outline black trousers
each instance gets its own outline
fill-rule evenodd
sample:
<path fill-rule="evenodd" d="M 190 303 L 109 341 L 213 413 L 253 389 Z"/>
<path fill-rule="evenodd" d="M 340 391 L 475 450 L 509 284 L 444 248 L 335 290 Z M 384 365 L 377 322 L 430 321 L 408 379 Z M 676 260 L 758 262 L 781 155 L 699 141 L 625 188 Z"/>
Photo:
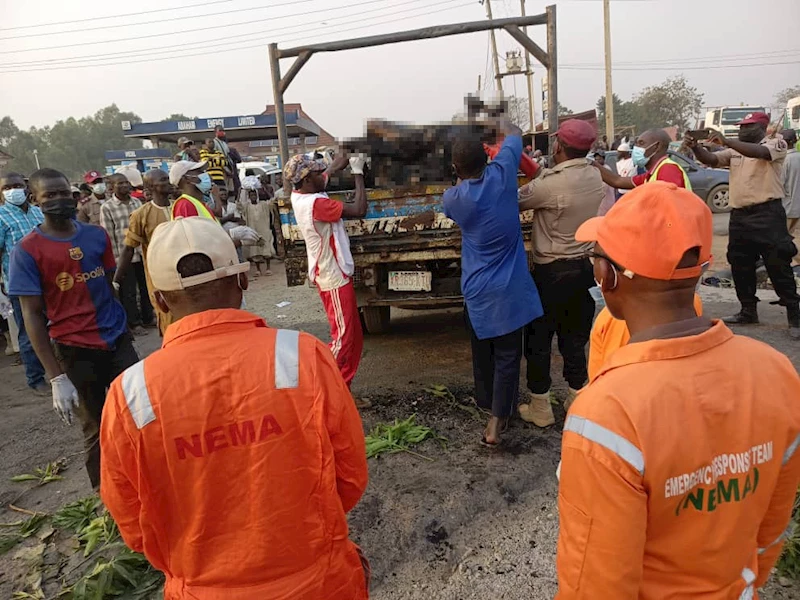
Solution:
<path fill-rule="evenodd" d="M 756 294 L 757 284 L 756 263 L 762 257 L 768 274 L 781 305 L 794 308 L 800 302 L 791 265 L 792 257 L 798 252 L 788 231 L 785 211 L 780 199 L 776 199 L 761 204 L 733 210 L 730 217 L 727 258 L 731 266 L 732 275 L 738 299 L 744 307 L 754 307 L 758 301 Z"/>
<path fill-rule="evenodd" d="M 493 416 L 502 418 L 509 417 L 513 412 L 518 400 L 524 328 L 518 329 L 508 334 L 496 338 L 478 339 L 472 327 L 468 314 L 465 308 L 465 319 L 470 332 L 476 400 L 479 407 L 491 411 Z"/>
<path fill-rule="evenodd" d="M 144 262 L 140 262 L 132 263 L 132 267 L 135 275 L 137 284 L 141 319 L 143 324 L 151 325 L 155 323 L 154 309 L 150 301 L 147 284 Z"/>
<path fill-rule="evenodd" d="M 79 402 L 76 412 L 82 427 L 85 449 L 85 465 L 93 488 L 98 490 L 100 483 L 100 451 L 99 436 L 102 413 L 108 388 L 114 379 L 139 360 L 130 335 L 126 333 L 119 338 L 114 349 L 110 351 L 84 348 L 55 343 L 55 354 L 61 366 L 78 392 Z"/>
<path fill-rule="evenodd" d="M 558 334 L 558 347 L 564 361 L 563 375 L 571 388 L 580 389 L 588 379 L 587 363 L 585 347 L 589 340 L 595 311 L 595 303 L 588 291 L 594 284 L 592 265 L 587 258 L 571 260 L 558 260 L 548 264 L 537 264 L 532 274 L 541 298 L 544 314 L 528 326 L 526 338 L 527 384 L 530 391 L 538 394 L 545 393 L 550 389 L 552 382 L 550 373 L 552 340 Z"/>

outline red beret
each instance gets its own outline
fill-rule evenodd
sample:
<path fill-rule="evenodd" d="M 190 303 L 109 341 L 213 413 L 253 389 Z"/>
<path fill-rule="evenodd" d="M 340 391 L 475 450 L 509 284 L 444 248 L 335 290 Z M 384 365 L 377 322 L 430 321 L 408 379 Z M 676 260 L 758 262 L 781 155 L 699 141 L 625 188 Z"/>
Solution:
<path fill-rule="evenodd" d="M 757 112 L 746 115 L 747 116 L 737 124 L 741 125 L 751 124 L 755 123 L 763 125 L 769 125 L 770 121 L 770 117 L 765 113 L 761 112 Z"/>
<path fill-rule="evenodd" d="M 560 142 L 566 145 L 577 150 L 589 150 L 597 137 L 595 129 L 589 123 L 585 121 L 574 119 L 570 119 L 563 122 L 560 126 L 556 134 Z"/>

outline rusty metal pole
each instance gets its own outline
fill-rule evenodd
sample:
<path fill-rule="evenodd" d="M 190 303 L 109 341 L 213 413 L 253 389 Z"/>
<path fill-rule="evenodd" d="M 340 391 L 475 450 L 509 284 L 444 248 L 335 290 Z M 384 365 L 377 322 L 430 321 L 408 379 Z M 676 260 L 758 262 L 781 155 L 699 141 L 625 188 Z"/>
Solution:
<path fill-rule="evenodd" d="M 279 56 L 277 43 L 271 43 L 269 46 L 269 55 L 276 119 L 276 124 L 278 136 L 281 161 L 280 167 L 283 168 L 289 160 L 288 138 L 285 117 L 283 95 L 283 89 L 281 82 Z"/>
<path fill-rule="evenodd" d="M 557 14 L 555 5 L 551 5 L 546 8 L 547 20 L 547 45 L 549 61 L 548 72 L 548 129 L 551 136 L 558 130 L 559 118 L 557 67 L 557 37 L 556 18 Z M 549 150 L 552 154 L 552 136 L 549 140 Z"/>
<path fill-rule="evenodd" d="M 525 63 L 527 84 L 527 88 L 529 104 L 529 117 L 530 121 L 529 130 L 533 132 L 535 128 L 534 107 L 533 76 L 533 72 L 531 68 L 530 53 L 525 49 Z M 525 0 L 520 0 L 521 6 L 521 16 L 526 17 L 525 6 Z M 523 31 L 527 37 L 527 27 L 523 27 Z"/>
<path fill-rule="evenodd" d="M 495 74 L 496 87 L 499 92 L 503 93 L 502 78 L 500 71 L 498 54 L 495 33 L 494 29 L 490 29 L 490 36 Z M 488 20 L 493 22 L 493 17 L 491 7 L 491 0 L 485 0 Z"/>

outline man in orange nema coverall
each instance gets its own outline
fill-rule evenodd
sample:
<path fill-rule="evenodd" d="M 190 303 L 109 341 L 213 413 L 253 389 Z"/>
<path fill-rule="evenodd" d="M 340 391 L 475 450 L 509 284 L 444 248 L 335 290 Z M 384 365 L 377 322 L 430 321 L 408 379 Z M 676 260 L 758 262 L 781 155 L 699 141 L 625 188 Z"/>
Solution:
<path fill-rule="evenodd" d="M 631 342 L 614 352 L 572 405 L 564 427 L 559 498 L 560 526 L 557 562 L 560 600 L 752 599 L 766 580 L 782 546 L 800 476 L 800 378 L 788 359 L 773 349 L 748 337 L 736 336 L 720 321 L 698 316 L 693 305 L 694 286 L 711 257 L 712 219 L 708 207 L 690 192 L 665 181 L 646 184 L 622 197 L 605 216 L 589 220 L 577 230 L 576 240 L 597 242 L 592 252 L 595 273 L 612 316 L 627 321 Z"/>
<path fill-rule="evenodd" d="M 105 406 L 100 437 L 103 450 L 101 496 L 129 547 L 144 554 L 166 577 L 164 600 L 316 600 L 325 599 L 364 600 L 368 598 L 368 566 L 356 545 L 349 540 L 346 513 L 356 505 L 368 482 L 363 430 L 358 412 L 329 349 L 307 333 L 269 328 L 262 319 L 240 309 L 249 263 L 240 263 L 231 237 L 215 221 L 193 216 L 166 223 L 156 228 L 148 250 L 148 266 L 156 301 L 177 319 L 166 330 L 162 348 L 127 370 L 113 382 Z"/>

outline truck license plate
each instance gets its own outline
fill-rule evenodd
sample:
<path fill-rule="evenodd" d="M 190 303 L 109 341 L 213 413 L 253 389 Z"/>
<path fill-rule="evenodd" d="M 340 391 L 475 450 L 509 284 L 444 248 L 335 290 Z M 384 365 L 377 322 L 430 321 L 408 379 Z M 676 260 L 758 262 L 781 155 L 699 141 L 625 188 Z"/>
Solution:
<path fill-rule="evenodd" d="M 388 286 L 390 290 L 397 291 L 431 291 L 431 284 L 432 276 L 431 272 L 395 271 L 389 273 L 389 282 Z"/>

